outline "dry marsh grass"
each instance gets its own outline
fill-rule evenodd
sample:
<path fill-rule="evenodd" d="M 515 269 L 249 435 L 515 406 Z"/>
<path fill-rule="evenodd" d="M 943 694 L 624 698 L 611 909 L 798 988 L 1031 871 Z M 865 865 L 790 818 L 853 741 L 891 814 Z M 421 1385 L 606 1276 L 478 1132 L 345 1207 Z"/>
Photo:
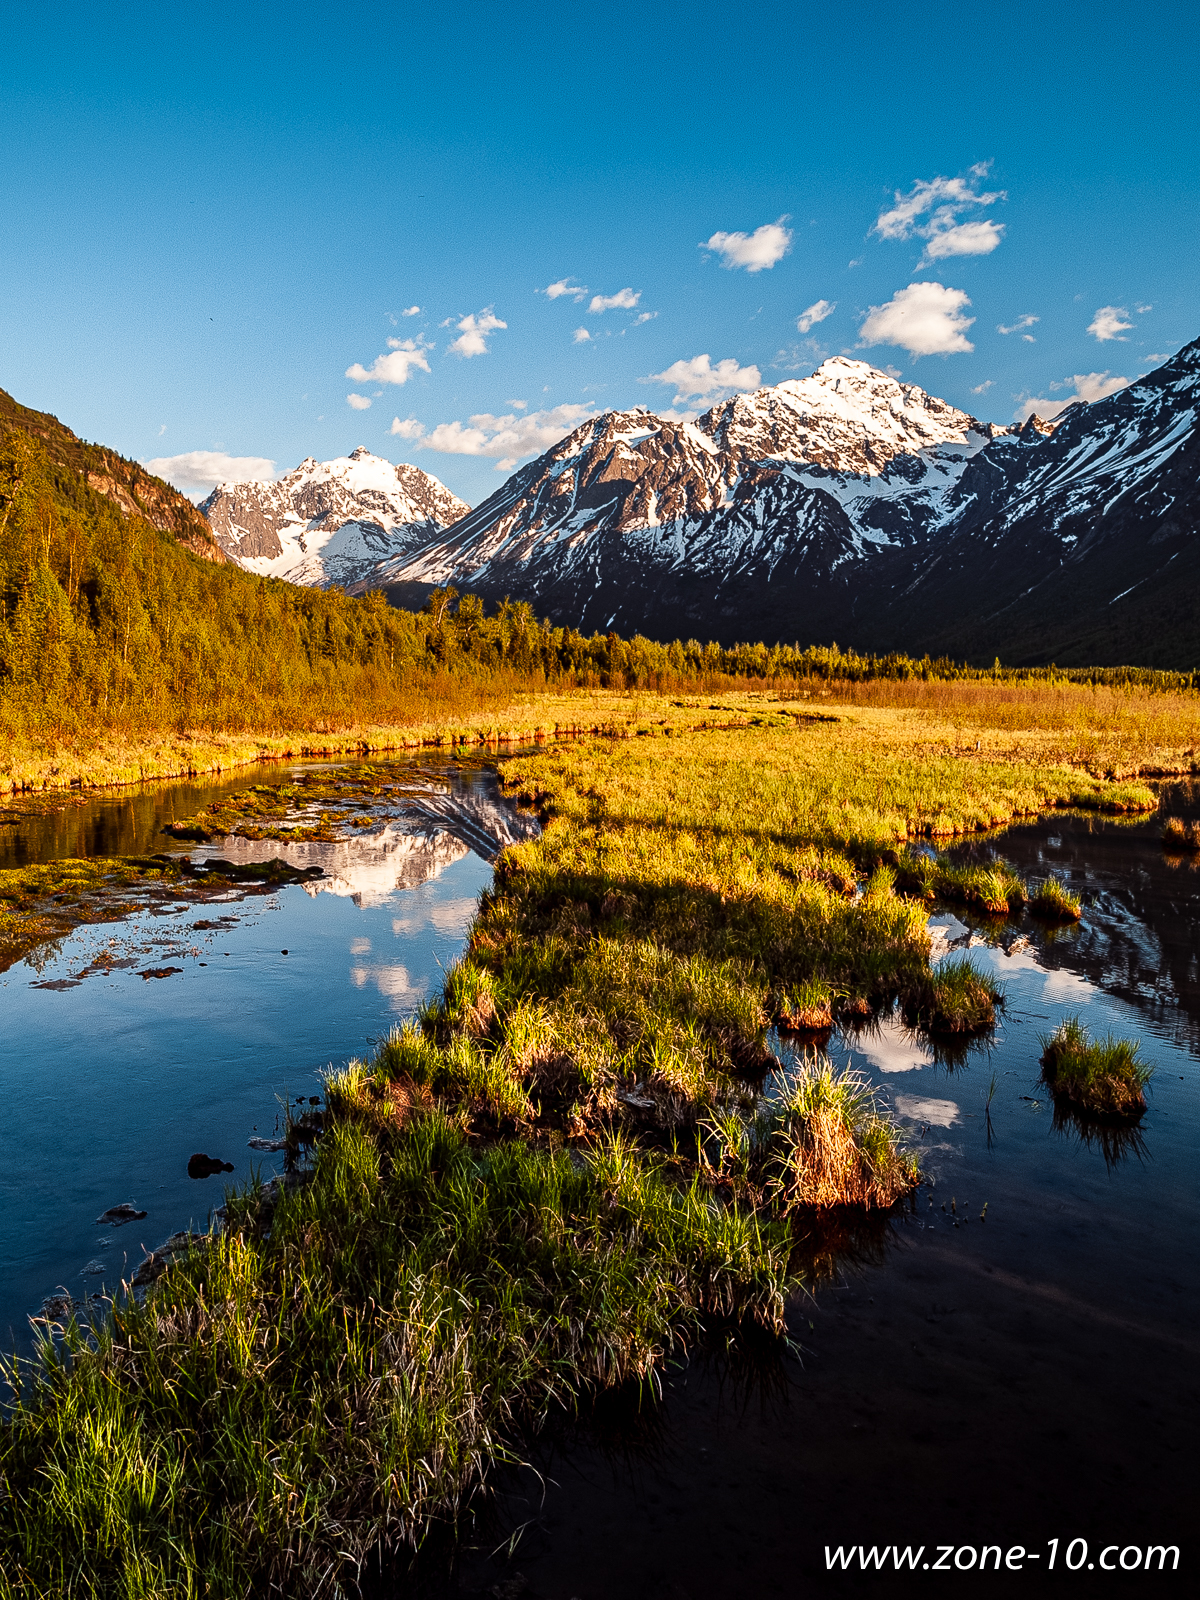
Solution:
<path fill-rule="evenodd" d="M 1164 848 L 1175 851 L 1200 851 L 1200 822 L 1170 816 L 1164 820 L 1162 833 Z"/>
<path fill-rule="evenodd" d="M 978 738 L 1001 734 L 1049 759 L 1121 775 L 1135 774 L 1146 768 L 1175 772 L 1190 771 L 1200 751 L 1200 697 L 1194 692 L 1160 692 L 1137 687 L 1115 688 L 1100 685 L 993 682 L 986 679 L 882 681 L 826 687 L 828 700 L 847 706 L 884 708 L 913 713 L 954 730 L 958 744 L 969 747 Z"/>

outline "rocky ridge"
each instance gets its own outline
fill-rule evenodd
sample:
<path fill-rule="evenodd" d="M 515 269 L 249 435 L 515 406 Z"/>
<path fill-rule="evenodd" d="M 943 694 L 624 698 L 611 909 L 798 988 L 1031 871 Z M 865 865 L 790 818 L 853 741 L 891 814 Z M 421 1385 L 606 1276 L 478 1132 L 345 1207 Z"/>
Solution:
<path fill-rule="evenodd" d="M 1008 431 L 983 422 L 858 360 L 828 360 L 809 379 L 787 382 L 722 402 L 693 422 L 667 420 L 642 407 L 591 419 L 513 476 L 483 504 L 419 552 L 382 563 L 358 587 L 397 585 L 399 591 L 448 582 L 495 599 L 508 592 L 577 627 L 668 632 L 728 632 L 724 619 L 753 613 L 762 629 L 761 590 L 793 609 L 796 596 L 824 585 L 835 612 L 878 551 L 909 549 L 935 524 L 971 456 Z"/>
<path fill-rule="evenodd" d="M 992 426 L 862 363 L 837 357 L 809 377 L 727 400 L 693 422 L 669 421 L 641 408 L 594 418 L 510 478 L 495 495 L 421 551 L 378 566 L 361 586 L 382 585 L 399 604 L 416 602 L 435 584 L 451 583 L 494 601 L 511 594 L 562 624 L 655 636 L 838 643 L 871 652 L 943 653 L 978 661 L 1140 664 L 1191 670 L 1200 660 L 1200 340 L 1105 400 L 1072 405 L 1052 423 L 1033 416 L 1018 428 Z"/>
<path fill-rule="evenodd" d="M 278 480 L 219 484 L 200 507 L 221 549 L 241 566 L 256 573 L 310 586 L 352 583 L 382 561 L 410 556 L 471 510 L 434 477 L 411 465 L 388 463 L 361 446 L 350 455 L 321 463 L 310 457 Z"/>

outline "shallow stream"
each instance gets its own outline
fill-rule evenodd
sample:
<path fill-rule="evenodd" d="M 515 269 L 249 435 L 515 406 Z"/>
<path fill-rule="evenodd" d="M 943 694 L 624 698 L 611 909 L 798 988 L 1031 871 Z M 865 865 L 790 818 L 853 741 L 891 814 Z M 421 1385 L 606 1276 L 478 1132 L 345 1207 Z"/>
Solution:
<path fill-rule="evenodd" d="M 458 956 L 497 851 L 532 826 L 500 797 L 494 773 L 424 759 L 405 762 L 419 804 L 370 835 L 338 844 L 227 840 L 181 853 L 261 861 L 281 852 L 325 871 L 321 879 L 269 893 L 234 891 L 221 901 L 80 928 L 0 975 L 0 1077 L 5 1097 L 0 1132 L 0 1337 L 6 1350 L 29 1348 L 29 1317 L 58 1295 L 86 1304 L 130 1276 L 144 1255 L 180 1228 L 204 1229 L 226 1186 L 282 1169 L 282 1154 L 249 1148 L 250 1138 L 273 1139 L 280 1131 L 281 1101 L 320 1095 L 322 1070 L 361 1054 L 439 986 L 443 972 Z M 172 848 L 161 828 L 252 782 L 280 783 L 296 768 L 274 762 L 214 784 L 160 783 L 0 828 L 0 867 L 73 856 L 143 853 Z M 194 1180 L 187 1166 L 194 1154 L 206 1154 L 232 1169 Z M 147 1216 L 112 1227 L 96 1223 L 109 1208 L 126 1204 Z"/>

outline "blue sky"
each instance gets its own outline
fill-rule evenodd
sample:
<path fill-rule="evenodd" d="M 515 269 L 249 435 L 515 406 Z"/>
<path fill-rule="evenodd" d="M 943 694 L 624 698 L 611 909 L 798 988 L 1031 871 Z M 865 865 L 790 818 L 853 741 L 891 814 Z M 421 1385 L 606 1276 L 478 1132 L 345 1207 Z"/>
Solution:
<path fill-rule="evenodd" d="M 497 487 L 508 469 L 590 410 L 640 405 L 693 413 L 737 388 L 807 375 L 825 355 L 849 352 L 993 421 L 1010 421 L 1033 398 L 1048 406 L 1133 378 L 1200 332 L 1199 7 L 1181 3 L 930 9 L 861 3 L 784 6 L 695 0 L 612 11 L 590 5 L 325 8 L 127 3 L 116 11 L 3 5 L 0 110 L 5 189 L 0 234 L 0 387 L 133 458 L 174 462 L 174 480 L 197 493 L 218 469 L 254 476 L 355 448 L 418 463 L 474 504 Z"/>

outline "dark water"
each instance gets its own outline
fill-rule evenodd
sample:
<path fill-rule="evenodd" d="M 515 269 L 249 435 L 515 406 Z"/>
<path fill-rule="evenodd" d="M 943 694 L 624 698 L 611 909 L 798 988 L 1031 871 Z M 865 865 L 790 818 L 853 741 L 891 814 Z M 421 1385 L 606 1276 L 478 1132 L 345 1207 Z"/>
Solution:
<path fill-rule="evenodd" d="M 893 1232 L 883 1265 L 842 1269 L 838 1281 L 794 1300 L 788 1322 L 799 1351 L 765 1384 L 699 1362 L 673 1371 L 660 1407 L 621 1437 L 543 1440 L 534 1457 L 540 1475 L 509 1476 L 481 1546 L 463 1564 L 461 1593 L 483 1592 L 519 1572 L 532 1600 L 701 1600 L 860 1590 L 891 1594 L 943 1589 L 1033 1594 L 1134 1584 L 1153 1593 L 1196 1582 L 1196 1424 L 1200 1414 L 1200 1102 L 1199 871 L 1164 857 L 1157 822 L 1130 827 L 1059 815 L 973 848 L 998 850 L 1035 878 L 1052 867 L 1085 895 L 1082 927 L 1052 936 L 1025 920 L 1005 935 L 1008 953 L 946 914 L 934 919 L 1007 985 L 1008 1007 L 994 1040 L 946 1063 L 893 1018 L 880 1029 L 835 1039 L 830 1053 L 863 1069 L 911 1133 L 933 1185 Z M 1056 1120 L 1039 1076 L 1039 1035 L 1077 1012 L 1094 1032 L 1137 1037 L 1155 1073 L 1139 1140 L 1107 1141 Z M 930 1571 L 860 1571 L 828 1570 L 826 1550 L 887 1546 L 923 1546 Z M 1162 1543 L 1181 1546 L 1180 1571 L 1144 1573 L 1145 1548 Z M 981 1547 L 1028 1551 L 997 1575 L 977 1571 Z M 486 1555 L 519 1530 L 515 1552 Z M 1169 809 L 1185 814 L 1190 795 L 1174 796 Z"/>
<path fill-rule="evenodd" d="M 457 956 L 490 874 L 493 850 L 530 826 L 500 799 L 494 775 L 424 762 L 401 766 L 424 791 L 422 817 L 399 818 L 376 835 L 337 846 L 222 842 L 221 852 L 257 860 L 281 852 L 327 869 L 315 884 L 80 929 L 31 964 L 19 962 L 0 978 L 0 1076 L 5 1102 L 0 1128 L 0 1340 L 28 1345 L 28 1316 L 58 1291 L 82 1302 L 113 1287 L 174 1230 L 204 1226 L 228 1185 L 279 1169 L 283 1156 L 252 1151 L 247 1140 L 276 1132 L 280 1098 L 319 1095 L 321 1071 L 361 1053 L 440 985 L 443 971 Z M 162 823 L 189 815 L 219 792 L 259 779 L 276 782 L 290 769 L 274 765 L 218 785 L 166 784 L 24 823 L 5 842 L 11 860 L 46 860 L 61 854 L 136 852 L 162 848 Z M 198 1153 L 232 1164 L 233 1171 L 198 1180 L 188 1177 L 189 1159 Z M 129 1202 L 148 1216 L 117 1228 L 95 1225 L 107 1208 Z"/>
<path fill-rule="evenodd" d="M 131 785 L 86 798 L 64 795 L 62 810 L 34 816 L 0 827 L 0 870 L 58 859 L 148 854 L 172 847 L 161 835 L 164 824 L 189 818 L 216 799 L 257 784 L 277 784 L 287 781 L 292 773 L 331 765 L 324 763 L 270 761 L 241 767 L 218 779 L 184 779 Z"/>

